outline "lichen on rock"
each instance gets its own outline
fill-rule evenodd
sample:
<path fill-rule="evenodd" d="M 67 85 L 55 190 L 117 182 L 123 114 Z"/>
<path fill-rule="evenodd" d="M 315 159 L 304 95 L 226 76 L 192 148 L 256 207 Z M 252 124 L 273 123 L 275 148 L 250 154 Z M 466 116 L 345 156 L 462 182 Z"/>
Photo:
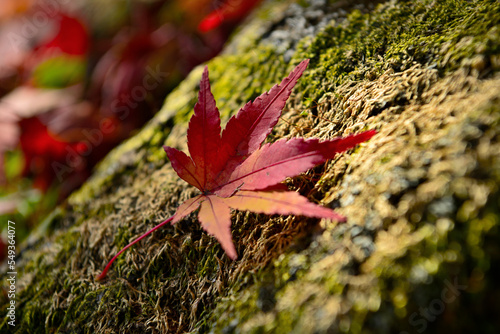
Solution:
<path fill-rule="evenodd" d="M 197 68 L 166 100 L 161 112 L 135 136 L 109 154 L 90 179 L 46 220 L 23 248 L 18 261 L 17 332 L 99 332 L 328 333 L 442 332 L 492 332 L 499 327 L 497 297 L 500 292 L 496 270 L 499 264 L 500 99 L 500 4 L 496 1 L 326 1 L 308 0 L 295 2 L 267 1 L 235 36 L 225 52 L 208 63 L 214 94 L 225 121 L 244 103 L 274 85 L 304 57 L 312 60 L 269 140 L 301 136 L 325 139 L 375 128 L 380 133 L 360 147 L 287 182 L 290 189 L 296 189 L 311 200 L 334 208 L 347 217 L 346 224 L 297 217 L 268 216 L 235 211 L 232 232 L 240 260 L 229 261 L 215 239 L 204 233 L 193 217 L 157 232 L 118 259 L 104 283 L 94 279 L 114 253 L 136 237 L 171 215 L 180 203 L 196 194 L 173 173 L 161 148 L 163 144 L 185 149 L 185 130 L 195 102 L 201 68 Z M 295 23 L 301 34 L 287 33 Z M 2 309 L 9 300 L 0 296 Z M 5 318 L 0 329 L 8 330 Z"/>

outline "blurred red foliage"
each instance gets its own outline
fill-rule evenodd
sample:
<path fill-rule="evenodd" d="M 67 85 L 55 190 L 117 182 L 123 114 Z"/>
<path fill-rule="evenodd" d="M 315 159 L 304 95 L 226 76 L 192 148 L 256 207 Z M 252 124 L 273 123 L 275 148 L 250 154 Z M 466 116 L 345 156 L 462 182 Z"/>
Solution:
<path fill-rule="evenodd" d="M 226 0 L 217 8 L 211 12 L 203 18 L 198 27 L 199 31 L 203 32 L 207 32 L 212 30 L 220 26 L 224 23 L 238 21 L 245 17 L 261 0 Z"/>
<path fill-rule="evenodd" d="M 203 0 L 160 0 L 148 2 L 131 1 L 122 18 L 109 27 L 102 27 L 89 11 L 78 11 L 73 8 L 85 8 L 86 0 L 79 0 L 69 5 L 58 4 L 57 8 L 50 2 L 39 0 L 4 0 L 0 13 L 0 47 L 5 48 L 5 56 L 0 62 L 0 182 L 6 182 L 3 172 L 4 152 L 18 148 L 23 151 L 24 161 L 23 176 L 32 179 L 34 186 L 44 191 L 51 187 L 59 187 L 61 200 L 85 180 L 90 174 L 92 168 L 105 154 L 153 116 L 160 107 L 166 94 L 195 66 L 217 55 L 235 26 L 259 1 L 228 0 L 212 13 L 211 8 L 218 6 L 221 1 Z M 123 2 L 116 3 L 117 9 L 123 10 Z M 216 22 L 208 23 L 214 15 L 218 16 Z M 96 6 L 94 2 L 89 2 L 89 6 Z"/>

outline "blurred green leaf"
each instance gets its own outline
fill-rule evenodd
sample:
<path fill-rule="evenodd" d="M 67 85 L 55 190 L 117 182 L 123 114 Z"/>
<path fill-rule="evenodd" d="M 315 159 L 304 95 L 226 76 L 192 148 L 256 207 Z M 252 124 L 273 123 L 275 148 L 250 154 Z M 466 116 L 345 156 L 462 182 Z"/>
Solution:
<path fill-rule="evenodd" d="M 35 85 L 39 87 L 52 88 L 62 88 L 81 82 L 84 78 L 86 70 L 86 62 L 84 58 L 79 56 L 60 55 L 46 60 L 37 66 L 33 74 L 33 80 Z"/>

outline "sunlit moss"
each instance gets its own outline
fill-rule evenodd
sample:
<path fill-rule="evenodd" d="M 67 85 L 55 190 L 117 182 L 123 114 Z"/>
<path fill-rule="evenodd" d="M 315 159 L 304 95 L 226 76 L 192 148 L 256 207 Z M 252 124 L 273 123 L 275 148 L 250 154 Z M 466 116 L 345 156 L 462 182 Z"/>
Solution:
<path fill-rule="evenodd" d="M 92 276 L 115 249 L 122 247 L 134 236 L 164 218 L 156 213 L 171 213 L 182 199 L 172 175 L 162 172 L 163 164 L 167 162 L 161 147 L 167 141 L 183 146 L 185 128 L 193 109 L 202 67 L 198 67 L 169 97 L 158 115 L 135 136 L 112 152 L 98 168 L 94 177 L 69 199 L 63 212 L 48 221 L 47 235 L 38 238 L 36 257 L 28 247 L 19 268 L 24 285 L 19 292 L 19 333 L 43 332 L 41 324 L 49 331 L 80 331 L 90 333 L 112 328 L 132 332 L 147 332 L 146 322 L 153 328 L 161 328 L 161 317 L 184 321 L 183 326 L 193 332 L 299 333 L 348 332 L 353 333 L 416 330 L 407 323 L 410 316 L 439 296 L 447 281 L 468 282 L 467 290 L 459 293 L 478 293 L 466 304 L 456 300 L 430 329 L 438 333 L 441 326 L 460 325 L 488 293 L 497 293 L 498 287 L 488 270 L 498 265 L 499 220 L 498 216 L 500 165 L 489 149 L 477 151 L 476 168 L 464 175 L 449 173 L 439 181 L 444 185 L 454 177 L 452 190 L 428 186 L 425 199 L 411 197 L 412 189 L 407 190 L 400 201 L 389 193 L 375 193 L 376 197 L 384 197 L 385 208 L 375 201 L 355 207 L 359 210 L 369 206 L 376 214 L 383 207 L 390 213 L 371 230 L 364 229 L 358 239 L 369 245 L 366 252 L 357 244 L 353 216 L 347 224 L 323 223 L 324 230 L 311 232 L 310 241 L 300 245 L 295 234 L 291 249 L 283 254 L 268 252 L 277 258 L 262 258 L 271 264 L 264 268 L 243 267 L 231 279 L 225 275 L 243 262 L 231 263 L 224 258 L 220 246 L 189 219 L 155 234 L 134 252 L 127 253 L 116 262 L 110 280 L 98 284 Z M 251 35 L 235 52 L 223 54 L 208 63 L 213 91 L 224 119 L 277 82 L 300 60 L 311 57 L 311 65 L 295 89 L 296 104 L 312 105 L 341 84 L 373 80 L 390 68 L 397 74 L 417 63 L 438 69 L 441 79 L 459 69 L 476 76 L 491 77 L 497 72 L 499 3 L 494 1 L 393 1 L 382 4 L 369 13 L 349 8 L 346 22 L 332 24 L 316 36 L 302 41 L 290 64 L 285 64 L 272 47 L 260 45 L 257 36 Z M 414 151 L 438 150 L 442 160 L 447 157 L 445 148 L 463 140 L 469 152 L 461 153 L 475 156 L 480 140 L 461 138 L 462 126 L 473 124 L 490 133 L 488 140 L 494 144 L 499 132 L 499 108 L 480 109 L 453 127 L 445 124 L 431 132 L 446 131 L 452 143 L 438 147 L 434 140 L 424 143 L 405 143 Z M 240 214 L 235 216 L 233 232 L 236 239 L 260 229 L 253 220 L 269 222 L 274 218 Z M 402 152 L 389 152 L 378 159 L 364 176 L 368 177 L 378 170 L 389 173 Z M 447 190 L 457 209 L 442 217 L 428 207 Z M 348 173 L 352 173 L 365 148 L 359 148 L 346 160 Z M 155 213 L 127 211 L 126 206 L 134 207 L 133 200 L 157 208 Z M 320 174 L 321 188 L 329 192 L 337 183 Z M 384 130 L 392 119 L 374 118 L 372 122 Z M 487 189 L 486 202 L 473 195 L 478 189 Z M 390 209 L 404 212 L 394 218 Z M 103 229 L 90 234 L 85 228 Z M 378 147 L 391 146 L 390 142 L 381 142 Z M 131 214 L 134 224 L 124 223 Z M 128 230 L 140 224 L 141 230 Z M 240 245 L 243 256 L 247 245 Z M 358 223 L 368 225 L 368 218 Z M 297 218 L 292 224 L 303 222 Z"/>

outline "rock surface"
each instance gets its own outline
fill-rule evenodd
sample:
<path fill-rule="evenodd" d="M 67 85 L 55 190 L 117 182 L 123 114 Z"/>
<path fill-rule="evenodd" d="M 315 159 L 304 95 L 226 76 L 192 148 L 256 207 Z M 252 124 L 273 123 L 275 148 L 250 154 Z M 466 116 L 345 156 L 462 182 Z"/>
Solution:
<path fill-rule="evenodd" d="M 500 3 L 496 1 L 337 1 L 265 1 L 221 55 L 208 63 L 214 95 L 226 121 L 240 106 L 281 80 L 302 58 L 312 59 L 269 141 L 296 136 L 330 138 L 375 128 L 380 132 L 367 143 L 286 183 L 315 202 L 331 207 L 347 217 L 347 223 L 234 212 L 232 232 L 239 258 L 235 263 L 226 257 L 216 240 L 204 233 L 194 216 L 154 233 L 116 261 L 105 282 L 95 280 L 111 256 L 133 239 L 173 214 L 178 204 L 197 193 L 176 176 L 161 149 L 164 144 L 184 149 L 187 123 L 195 102 L 201 66 L 167 97 L 163 109 L 136 136 L 110 153 L 87 183 L 47 218 L 20 251 L 18 262 L 16 328 L 10 328 L 5 317 L 0 330 L 21 333 L 150 333 L 308 333 L 471 332 L 494 333 L 500 326 L 499 286 L 500 244 L 499 217 L 500 195 Z M 2 311 L 9 301 L 4 294 L 0 298 Z"/>

